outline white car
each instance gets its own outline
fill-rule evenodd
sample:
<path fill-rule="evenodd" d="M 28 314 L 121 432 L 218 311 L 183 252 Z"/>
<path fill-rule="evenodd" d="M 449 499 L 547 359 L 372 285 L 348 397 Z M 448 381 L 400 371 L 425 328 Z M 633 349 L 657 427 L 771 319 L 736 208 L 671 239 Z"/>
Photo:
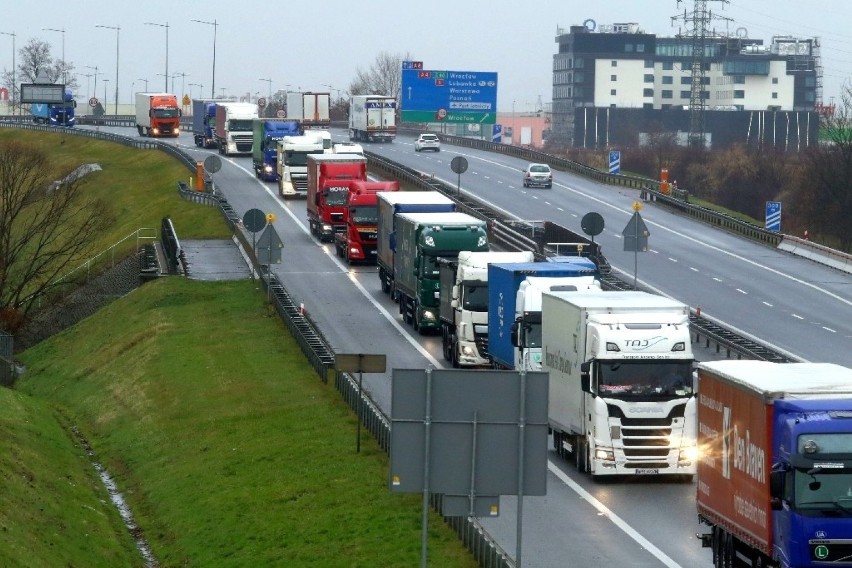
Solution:
<path fill-rule="evenodd" d="M 436 134 L 420 134 L 414 145 L 415 151 L 432 150 L 438 152 L 440 151 L 440 140 Z"/>
<path fill-rule="evenodd" d="M 546 188 L 551 188 L 552 186 L 553 177 L 551 169 L 547 164 L 537 163 L 530 163 L 523 171 L 523 186 L 525 187 L 538 186 Z"/>

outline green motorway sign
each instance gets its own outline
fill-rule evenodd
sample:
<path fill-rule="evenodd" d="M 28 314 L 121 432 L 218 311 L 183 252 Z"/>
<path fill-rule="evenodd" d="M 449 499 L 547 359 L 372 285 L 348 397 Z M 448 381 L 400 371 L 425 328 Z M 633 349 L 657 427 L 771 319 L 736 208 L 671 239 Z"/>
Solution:
<path fill-rule="evenodd" d="M 477 112 L 473 111 L 457 112 L 450 111 L 443 117 L 438 116 L 436 112 L 432 111 L 411 111 L 401 110 L 401 118 L 403 122 L 436 123 L 463 123 L 496 124 L 496 112 Z"/>

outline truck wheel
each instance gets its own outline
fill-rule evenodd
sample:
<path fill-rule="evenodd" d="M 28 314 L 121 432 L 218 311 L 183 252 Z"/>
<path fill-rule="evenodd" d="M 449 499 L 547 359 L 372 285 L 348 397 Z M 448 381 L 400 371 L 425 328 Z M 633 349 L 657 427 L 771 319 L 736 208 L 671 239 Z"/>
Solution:
<path fill-rule="evenodd" d="M 138 133 L 139 136 L 143 136 L 143 129 L 141 125 L 137 125 L 137 129 Z"/>
<path fill-rule="evenodd" d="M 721 564 L 722 568 L 734 568 L 734 561 L 735 557 L 734 550 L 734 537 L 729 533 L 723 531 L 722 538 L 722 545 Z"/>
<path fill-rule="evenodd" d="M 458 346 L 454 336 L 452 339 L 451 348 L 452 364 L 453 368 L 460 368 L 459 357 Z"/>
<path fill-rule="evenodd" d="M 448 330 L 446 326 L 442 326 L 442 344 L 443 356 L 446 361 L 451 361 L 451 354 L 449 350 L 449 334 Z"/>
<path fill-rule="evenodd" d="M 585 474 L 588 470 L 588 456 L 585 439 L 581 436 L 577 436 L 575 441 L 574 450 L 575 464 L 578 471 Z"/>

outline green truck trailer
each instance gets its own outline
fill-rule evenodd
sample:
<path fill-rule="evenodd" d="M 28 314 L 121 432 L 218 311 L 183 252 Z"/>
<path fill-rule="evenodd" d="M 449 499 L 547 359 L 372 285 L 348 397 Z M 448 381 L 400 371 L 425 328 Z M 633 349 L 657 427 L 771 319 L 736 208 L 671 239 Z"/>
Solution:
<path fill-rule="evenodd" d="M 486 222 L 461 212 L 436 212 L 432 213 L 405 213 L 396 215 L 394 258 L 393 268 L 394 274 L 392 294 L 398 302 L 403 319 L 422 334 L 439 332 L 441 328 L 439 313 L 440 285 L 439 258 L 457 258 L 459 251 L 489 251 Z"/>

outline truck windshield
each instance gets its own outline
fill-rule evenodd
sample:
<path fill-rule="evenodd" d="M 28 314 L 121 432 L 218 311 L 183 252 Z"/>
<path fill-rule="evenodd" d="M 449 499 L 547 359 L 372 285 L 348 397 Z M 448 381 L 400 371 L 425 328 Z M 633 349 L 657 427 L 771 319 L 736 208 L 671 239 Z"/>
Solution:
<path fill-rule="evenodd" d="M 378 211 L 376 206 L 359 206 L 357 207 L 350 207 L 350 217 L 355 225 L 362 225 L 366 226 L 377 225 L 378 219 Z"/>
<path fill-rule="evenodd" d="M 330 206 L 343 206 L 347 204 L 348 187 L 342 186 L 332 186 L 325 189 L 326 204 Z"/>
<path fill-rule="evenodd" d="M 842 462 L 838 462 L 830 467 L 796 468 L 794 476 L 795 506 L 797 510 L 830 516 L 852 516 L 852 468 L 844 467 Z"/>
<path fill-rule="evenodd" d="M 691 361 L 677 360 L 601 360 L 597 367 L 597 392 L 602 396 L 630 397 L 663 396 L 691 396 L 693 392 L 692 369 Z"/>
<path fill-rule="evenodd" d="M 488 312 L 488 289 L 487 284 L 470 282 L 465 282 L 463 285 L 463 309 L 478 312 Z"/>
<path fill-rule="evenodd" d="M 307 166 L 307 156 L 310 154 L 317 154 L 323 152 L 320 150 L 314 150 L 309 152 L 305 151 L 300 151 L 288 150 L 285 154 L 285 164 L 289 166 Z"/>
<path fill-rule="evenodd" d="M 152 116 L 156 118 L 175 118 L 179 116 L 179 111 L 175 108 L 171 109 L 152 109 Z"/>
<path fill-rule="evenodd" d="M 253 131 L 252 120 L 248 119 L 233 119 L 228 122 L 229 129 L 228 130 L 232 132 L 239 131 Z"/>

